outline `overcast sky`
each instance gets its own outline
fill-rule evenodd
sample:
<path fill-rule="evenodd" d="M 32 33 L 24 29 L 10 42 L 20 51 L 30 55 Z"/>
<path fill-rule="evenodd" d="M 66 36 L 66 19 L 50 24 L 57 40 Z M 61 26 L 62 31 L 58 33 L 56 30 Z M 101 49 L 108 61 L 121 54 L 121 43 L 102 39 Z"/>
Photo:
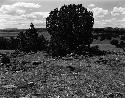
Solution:
<path fill-rule="evenodd" d="M 83 4 L 84 7 L 89 8 L 87 9 L 93 11 L 95 20 L 94 27 L 100 28 L 101 27 L 125 27 L 125 0 L 0 0 L 0 29 L 7 28 L 29 28 L 29 24 L 32 22 L 34 23 L 35 27 L 37 27 L 41 28 L 46 27 L 46 17 L 47 17 L 49 12 L 55 8 L 62 6 L 65 4 L 71 4 L 69 3 L 79 4 Z"/>

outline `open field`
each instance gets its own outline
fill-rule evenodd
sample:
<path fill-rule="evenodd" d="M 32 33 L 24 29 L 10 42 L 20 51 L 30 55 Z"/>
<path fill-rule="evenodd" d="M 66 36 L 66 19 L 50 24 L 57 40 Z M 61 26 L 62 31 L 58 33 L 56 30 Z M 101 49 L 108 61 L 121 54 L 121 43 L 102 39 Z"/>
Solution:
<path fill-rule="evenodd" d="M 19 32 L 0 32 L 0 37 L 13 37 L 17 36 Z"/>
<path fill-rule="evenodd" d="M 19 29 L 15 30 L 0 30 L 0 37 L 13 37 L 17 36 L 20 32 L 26 31 L 26 29 Z M 45 31 L 47 34 L 47 32 L 45 28 L 36 28 L 37 32 L 38 30 L 38 34 L 39 34 L 43 33 L 43 35 Z"/>
<path fill-rule="evenodd" d="M 33 54 L 29 54 L 20 56 L 15 58 L 11 57 L 11 65 L 13 65 L 13 68 L 12 66 L 8 68 L 8 70 L 3 66 L 1 66 L 0 73 L 0 97 L 3 98 L 56 98 L 125 98 L 125 56 L 122 51 L 120 52 L 116 51 L 115 54 L 108 54 L 101 56 L 96 56 L 90 57 L 80 56 L 76 58 L 69 57 L 65 57 L 60 59 L 56 59 L 49 57 L 45 56 L 46 54 L 42 52 L 40 52 Z M 111 47 L 115 50 L 120 50 L 109 44 L 100 44 L 100 49 L 107 49 Z M 6 51 L 1 51 L 4 52 L 8 52 Z M 33 97 L 28 97 L 28 96 L 32 96 Z M 20 70 L 21 68 L 22 66 L 22 70 Z M 36 63 L 33 62 L 38 62 Z M 117 96 L 115 97 L 112 96 Z"/>

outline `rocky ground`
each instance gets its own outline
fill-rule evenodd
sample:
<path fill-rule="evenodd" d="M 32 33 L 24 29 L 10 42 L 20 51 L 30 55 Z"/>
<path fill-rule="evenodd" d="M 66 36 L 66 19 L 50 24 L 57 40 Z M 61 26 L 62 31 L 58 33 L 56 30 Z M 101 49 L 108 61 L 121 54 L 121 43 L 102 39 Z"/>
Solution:
<path fill-rule="evenodd" d="M 112 54 L 108 54 L 104 56 L 96 56 L 90 57 L 80 56 L 76 58 L 69 57 L 67 58 L 58 59 L 48 58 L 43 55 L 43 53 L 38 52 L 40 53 L 25 55 L 20 57 L 12 58 L 10 64 L 14 66 L 8 67 L 8 69 L 3 66 L 1 66 L 0 73 L 0 97 L 3 98 L 124 98 L 125 90 L 125 55 L 121 53 Z M 112 97 L 115 96 L 117 97 Z"/>

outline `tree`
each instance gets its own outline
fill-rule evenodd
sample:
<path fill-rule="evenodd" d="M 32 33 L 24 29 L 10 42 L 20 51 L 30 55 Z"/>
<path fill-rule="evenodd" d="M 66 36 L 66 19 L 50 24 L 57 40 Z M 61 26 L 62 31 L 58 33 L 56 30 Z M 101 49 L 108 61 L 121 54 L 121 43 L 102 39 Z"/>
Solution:
<path fill-rule="evenodd" d="M 30 27 L 32 27 L 24 32 L 20 32 L 17 37 L 18 43 L 18 49 L 25 52 L 29 52 L 33 51 L 36 52 L 37 50 L 37 45 L 38 47 L 37 43 L 38 35 L 36 29 L 35 29 L 33 24 L 31 23 Z"/>
<path fill-rule="evenodd" d="M 57 8 L 52 11 L 49 13 L 49 17 L 46 18 L 46 26 L 47 30 L 51 36 L 50 47 L 51 54 L 61 55 L 63 53 L 65 54 L 74 52 L 75 53 L 81 53 L 84 48 L 85 47 L 89 47 L 93 40 L 92 33 L 91 33 L 94 22 L 93 13 L 91 11 L 87 11 L 87 9 L 80 4 L 76 5 L 75 4 L 71 4 L 69 5 L 65 5 L 63 6 L 59 9 Z"/>

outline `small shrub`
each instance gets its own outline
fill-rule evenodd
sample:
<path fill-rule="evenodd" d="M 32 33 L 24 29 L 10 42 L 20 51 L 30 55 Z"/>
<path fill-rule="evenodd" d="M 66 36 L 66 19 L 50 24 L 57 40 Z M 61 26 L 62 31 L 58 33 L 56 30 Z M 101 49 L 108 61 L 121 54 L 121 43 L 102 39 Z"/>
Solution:
<path fill-rule="evenodd" d="M 121 40 L 125 40 L 125 36 L 121 36 L 120 40 L 121 38 Z"/>
<path fill-rule="evenodd" d="M 11 63 L 10 62 L 10 58 L 5 54 L 3 54 L 1 58 L 1 63 L 6 65 L 7 64 Z"/>
<path fill-rule="evenodd" d="M 105 55 L 106 53 L 107 52 L 103 51 L 100 50 L 98 45 L 94 46 L 89 49 L 89 54 L 90 56 L 99 55 Z"/>
<path fill-rule="evenodd" d="M 100 39 L 101 37 L 100 41 L 102 41 L 106 39 L 105 36 L 101 36 Z"/>
<path fill-rule="evenodd" d="M 99 50 L 99 46 L 97 45 L 90 48 L 93 50 Z"/>
<path fill-rule="evenodd" d="M 124 41 L 120 41 L 119 45 L 120 43 L 120 47 L 125 47 L 125 42 Z"/>
<path fill-rule="evenodd" d="M 96 35 L 92 37 L 94 38 L 92 39 L 94 39 L 98 40 L 98 36 Z"/>
<path fill-rule="evenodd" d="M 107 41 L 108 40 L 111 40 L 113 38 L 110 36 L 106 36 Z"/>
<path fill-rule="evenodd" d="M 119 41 L 114 39 L 110 42 L 112 44 L 110 45 L 114 45 L 117 46 L 119 42 Z"/>

